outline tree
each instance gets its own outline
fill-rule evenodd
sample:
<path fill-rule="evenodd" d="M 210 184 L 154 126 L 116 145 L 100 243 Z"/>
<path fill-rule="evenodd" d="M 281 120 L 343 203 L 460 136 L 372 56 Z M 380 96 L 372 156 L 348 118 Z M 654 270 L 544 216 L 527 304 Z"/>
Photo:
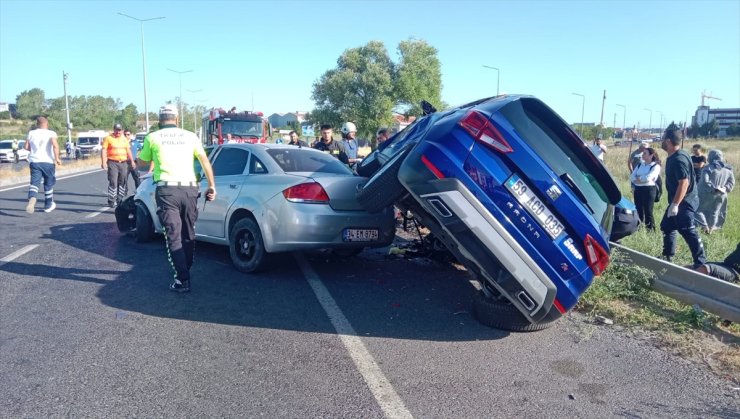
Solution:
<path fill-rule="evenodd" d="M 422 40 L 411 40 L 399 42 L 398 50 L 400 61 L 396 68 L 394 84 L 396 100 L 396 105 L 405 108 L 404 115 L 421 115 L 420 101 L 426 100 L 438 109 L 442 109 L 443 105 L 441 98 L 441 65 L 437 55 L 437 49 Z"/>
<path fill-rule="evenodd" d="M 740 136 L 740 126 L 739 126 L 735 123 L 734 123 L 728 127 L 726 131 L 727 135 L 731 137 Z"/>
<path fill-rule="evenodd" d="M 136 124 L 139 114 L 136 106 L 132 104 L 128 104 L 125 108 L 121 110 L 116 119 L 116 120 L 122 124 L 124 128 L 135 132 L 137 131 Z"/>
<path fill-rule="evenodd" d="M 390 120 L 391 111 L 394 105 L 393 92 L 393 65 L 382 42 L 372 41 L 362 47 L 344 50 L 337 62 L 337 68 L 326 71 L 313 86 L 312 98 L 317 106 L 311 113 L 312 118 L 322 124 L 329 123 L 336 127 L 347 121 L 353 121 L 358 127 L 359 134 L 369 134 L 375 130 L 379 121 Z"/>
<path fill-rule="evenodd" d="M 20 119 L 31 119 L 43 113 L 44 111 L 45 99 L 45 95 L 44 91 L 38 88 L 33 88 L 30 90 L 21 92 L 16 98 L 16 106 Z"/>

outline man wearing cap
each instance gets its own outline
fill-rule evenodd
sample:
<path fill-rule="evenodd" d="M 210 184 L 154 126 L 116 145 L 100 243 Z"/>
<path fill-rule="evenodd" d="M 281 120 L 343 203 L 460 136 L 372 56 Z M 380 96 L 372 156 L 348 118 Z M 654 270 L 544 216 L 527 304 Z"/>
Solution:
<path fill-rule="evenodd" d="M 628 159 L 628 165 L 629 173 L 632 173 L 635 167 L 637 167 L 642 161 L 642 155 L 645 149 L 649 147 L 649 143 L 642 141 L 637 150 L 631 153 Z"/>
<path fill-rule="evenodd" d="M 216 193 L 213 171 L 199 138 L 193 133 L 177 127 L 178 112 L 176 105 L 164 105 L 159 110 L 159 130 L 146 135 L 139 159 L 144 162 L 154 162 L 153 180 L 157 185 L 155 195 L 158 215 L 164 228 L 169 260 L 174 270 L 174 280 L 169 289 L 176 292 L 190 292 L 190 270 L 194 259 L 195 222 L 197 218 L 197 201 L 199 190 L 194 168 L 194 158 L 198 158 L 208 181 L 205 197 L 208 201 L 215 199 Z"/>
<path fill-rule="evenodd" d="M 129 141 L 122 133 L 123 129 L 120 123 L 115 123 L 113 129 L 113 133 L 103 139 L 101 154 L 101 166 L 107 173 L 109 183 L 107 197 L 109 207 L 114 207 L 120 203 L 125 198 L 127 182 L 129 173 L 129 164 L 136 170 L 136 164 L 131 153 Z"/>

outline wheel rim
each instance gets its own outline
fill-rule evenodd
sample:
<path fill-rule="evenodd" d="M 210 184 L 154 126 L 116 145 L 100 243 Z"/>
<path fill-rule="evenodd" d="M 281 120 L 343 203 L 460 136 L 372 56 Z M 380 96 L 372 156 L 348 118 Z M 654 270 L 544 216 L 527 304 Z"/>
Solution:
<path fill-rule="evenodd" d="M 254 256 L 256 248 L 256 241 L 254 236 L 252 232 L 248 230 L 244 230 L 238 233 L 237 239 L 238 249 L 237 254 L 239 258 L 244 261 L 250 261 Z"/>

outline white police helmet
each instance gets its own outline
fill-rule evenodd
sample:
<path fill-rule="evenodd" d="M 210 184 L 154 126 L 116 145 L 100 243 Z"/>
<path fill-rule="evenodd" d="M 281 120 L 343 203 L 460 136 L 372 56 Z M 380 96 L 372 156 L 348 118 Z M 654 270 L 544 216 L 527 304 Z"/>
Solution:
<path fill-rule="evenodd" d="M 351 122 L 346 122 L 342 125 L 341 130 L 342 134 L 348 135 L 351 132 L 357 132 L 357 130 L 355 124 Z"/>

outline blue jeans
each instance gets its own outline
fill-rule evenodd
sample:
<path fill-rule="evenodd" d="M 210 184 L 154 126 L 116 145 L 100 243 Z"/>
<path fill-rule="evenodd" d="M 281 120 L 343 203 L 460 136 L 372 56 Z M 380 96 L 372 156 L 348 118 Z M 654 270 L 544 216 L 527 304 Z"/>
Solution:
<path fill-rule="evenodd" d="M 44 183 L 45 201 L 45 208 L 49 208 L 53 201 L 53 187 L 56 183 L 55 170 L 55 165 L 52 163 L 36 163 L 34 162 L 29 164 L 31 179 L 28 194 L 28 198 L 35 198 L 39 191 L 42 179 Z"/>

